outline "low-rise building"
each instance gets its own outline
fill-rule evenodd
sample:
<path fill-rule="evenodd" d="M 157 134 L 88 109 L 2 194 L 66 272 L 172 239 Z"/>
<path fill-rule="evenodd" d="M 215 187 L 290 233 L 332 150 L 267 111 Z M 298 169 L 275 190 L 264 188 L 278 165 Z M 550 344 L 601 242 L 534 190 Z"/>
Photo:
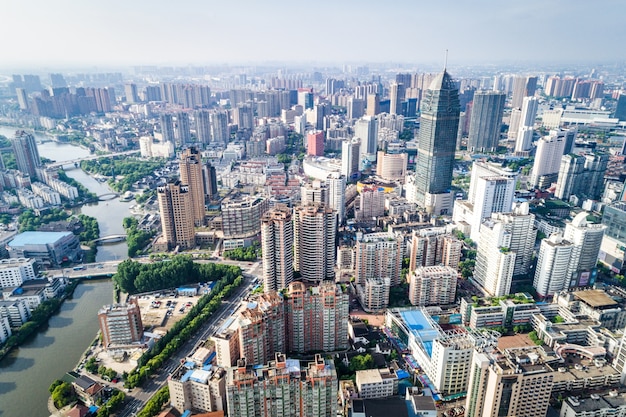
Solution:
<path fill-rule="evenodd" d="M 611 391 L 606 395 L 592 394 L 588 397 L 574 396 L 566 398 L 563 402 L 560 413 L 560 417 L 610 417 L 626 415 L 626 393 L 619 393 L 616 391 Z"/>
<path fill-rule="evenodd" d="M 168 383 L 171 405 L 181 413 L 190 410 L 197 413 L 205 413 L 224 410 L 226 403 L 226 381 L 225 376 L 226 372 L 222 367 L 211 366 L 188 368 L 183 364 L 172 373 L 168 379 Z"/>
<path fill-rule="evenodd" d="M 13 287 L 21 286 L 24 281 L 36 279 L 37 275 L 36 276 L 35 260 L 28 258 L 12 258 L 0 260 L 0 288 Z"/>
<path fill-rule="evenodd" d="M 11 328 L 16 328 L 20 327 L 28 321 L 30 317 L 30 312 L 26 303 L 24 300 L 4 300 L 0 302 L 0 318 L 6 318 Z"/>
<path fill-rule="evenodd" d="M 371 369 L 367 370 L 357 371 L 355 381 L 359 393 L 359 397 L 363 399 L 382 398 L 390 397 L 397 394 L 398 390 L 398 379 L 394 372 L 393 372 L 388 369 Z"/>
<path fill-rule="evenodd" d="M 44 232 L 28 231 L 16 235 L 13 240 L 8 243 L 8 250 L 11 258 L 32 258 L 44 264 L 48 265 L 57 266 L 66 261 L 72 262 L 77 261 L 81 258 L 82 252 L 77 236 L 70 232 Z"/>

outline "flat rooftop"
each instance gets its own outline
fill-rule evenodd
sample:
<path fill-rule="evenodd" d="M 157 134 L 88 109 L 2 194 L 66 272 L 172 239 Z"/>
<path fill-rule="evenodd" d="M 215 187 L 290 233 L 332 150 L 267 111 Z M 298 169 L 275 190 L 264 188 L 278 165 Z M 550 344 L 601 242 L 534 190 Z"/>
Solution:
<path fill-rule="evenodd" d="M 574 296 L 585 303 L 594 308 L 611 306 L 618 305 L 618 302 L 609 296 L 602 290 L 586 290 L 584 291 L 580 291 L 574 292 Z"/>
<path fill-rule="evenodd" d="M 65 237 L 73 234 L 70 232 L 52 232 L 32 231 L 28 231 L 16 235 L 14 239 L 7 244 L 11 247 L 15 247 L 29 245 L 39 245 L 52 244 Z"/>

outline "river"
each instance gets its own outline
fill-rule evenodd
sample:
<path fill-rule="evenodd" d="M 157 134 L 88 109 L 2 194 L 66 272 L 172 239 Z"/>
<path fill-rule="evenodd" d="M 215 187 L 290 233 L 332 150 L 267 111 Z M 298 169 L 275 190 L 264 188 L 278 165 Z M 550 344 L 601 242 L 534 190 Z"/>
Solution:
<path fill-rule="evenodd" d="M 48 417 L 47 405 L 49 385 L 74 367 L 95 336 L 98 328 L 97 313 L 100 307 L 112 301 L 112 284 L 110 280 L 84 282 L 76 288 L 73 298 L 64 302 L 59 312 L 49 320 L 49 324 L 18 349 L 0 361 L 0 417 L 17 416 Z M 82 206 L 79 211 L 98 219 L 101 236 L 123 233 L 122 219 L 129 215 L 129 203 L 120 202 L 118 199 Z M 57 161 L 69 160 L 88 155 L 88 150 L 68 144 L 53 142 L 38 143 L 39 155 Z M 100 183 L 79 169 L 68 169 L 67 174 L 87 187 L 90 191 L 100 195 L 112 192 L 105 183 Z M 127 258 L 127 246 L 124 241 L 115 244 L 98 247 L 97 261 L 103 261 Z M 16 132 L 14 128 L 0 126 L 0 135 L 10 137 Z M 48 140 L 46 136 L 35 133 L 36 138 Z"/>

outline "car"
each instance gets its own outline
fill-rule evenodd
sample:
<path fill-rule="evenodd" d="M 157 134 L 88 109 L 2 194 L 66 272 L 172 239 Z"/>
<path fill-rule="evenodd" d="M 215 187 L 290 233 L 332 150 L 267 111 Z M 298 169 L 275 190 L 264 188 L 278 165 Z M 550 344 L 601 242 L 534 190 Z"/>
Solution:
<path fill-rule="evenodd" d="M 114 378 L 110 381 L 113 383 L 117 383 L 119 382 L 119 378 Z"/>

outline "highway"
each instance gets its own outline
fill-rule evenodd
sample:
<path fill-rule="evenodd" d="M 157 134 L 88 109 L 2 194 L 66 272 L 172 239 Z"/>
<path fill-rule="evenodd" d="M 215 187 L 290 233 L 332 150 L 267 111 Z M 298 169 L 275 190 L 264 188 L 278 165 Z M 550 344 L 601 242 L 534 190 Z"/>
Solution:
<path fill-rule="evenodd" d="M 133 417 L 155 393 L 167 383 L 167 376 L 179 366 L 180 366 L 181 360 L 188 356 L 195 348 L 198 344 L 214 334 L 225 319 L 231 315 L 234 308 L 240 304 L 242 299 L 249 294 L 254 276 L 247 272 L 244 272 L 244 282 L 228 300 L 222 303 L 216 312 L 211 316 L 197 333 L 181 347 L 177 353 L 164 363 L 160 370 L 151 377 L 142 387 L 133 389 L 130 393 L 127 394 L 126 406 L 115 414 L 120 417 Z M 254 264 L 250 265 L 249 272 L 256 271 L 261 262 L 257 262 Z"/>

